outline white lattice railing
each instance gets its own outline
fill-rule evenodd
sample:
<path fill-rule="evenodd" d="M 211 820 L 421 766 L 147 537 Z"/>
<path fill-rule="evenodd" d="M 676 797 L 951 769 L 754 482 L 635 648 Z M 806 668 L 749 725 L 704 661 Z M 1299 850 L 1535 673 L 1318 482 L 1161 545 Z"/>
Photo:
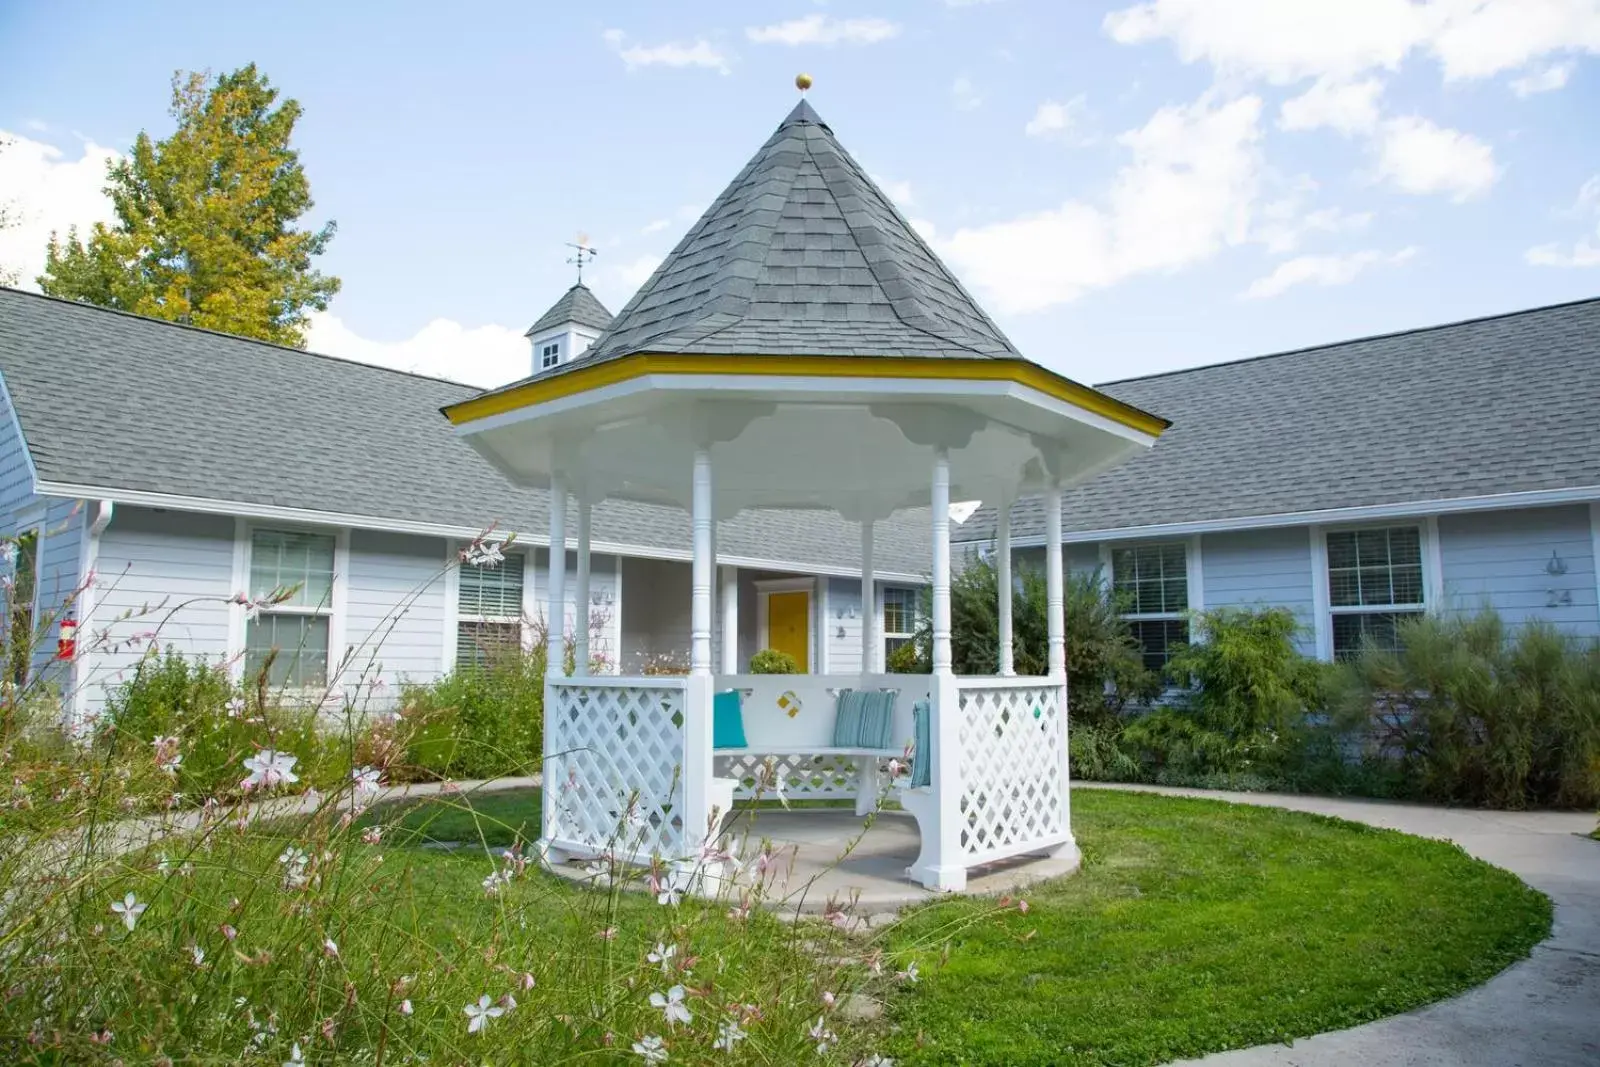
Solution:
<path fill-rule="evenodd" d="M 1045 678 L 962 678 L 956 680 L 959 697 L 960 795 L 957 809 L 960 850 L 969 866 L 1061 843 L 1067 832 L 1067 790 L 1063 752 L 1063 685 Z"/>
<path fill-rule="evenodd" d="M 546 692 L 547 752 L 544 798 L 547 842 L 559 849 L 595 853 L 613 848 L 644 858 L 655 855 L 674 859 L 686 853 L 683 817 L 684 722 L 686 679 L 673 677 L 589 677 L 548 679 Z"/>

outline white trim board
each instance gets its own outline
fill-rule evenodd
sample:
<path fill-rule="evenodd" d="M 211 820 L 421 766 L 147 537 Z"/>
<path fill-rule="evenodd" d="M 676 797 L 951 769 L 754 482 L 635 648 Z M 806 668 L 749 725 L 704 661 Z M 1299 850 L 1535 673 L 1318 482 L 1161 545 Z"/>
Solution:
<path fill-rule="evenodd" d="M 284 522 L 305 525 L 341 527 L 472 541 L 482 536 L 484 529 L 235 501 L 219 500 L 153 492 L 36 481 L 33 489 L 37 495 L 76 498 L 109 499 L 125 505 L 240 517 L 259 522 Z M 809 574 L 859 578 L 859 568 L 768 558 L 721 555 L 717 562 L 754 570 L 800 571 Z M 692 562 L 692 550 L 633 544 L 593 541 L 590 552 L 640 558 Z M 548 531 L 516 534 L 518 543 L 542 547 L 549 545 Z M 879 576 L 918 585 L 927 584 L 923 576 L 906 572 L 878 571 Z"/>
<path fill-rule="evenodd" d="M 1418 520 L 1426 516 L 1464 512 L 1531 508 L 1600 501 L 1600 485 L 1571 488 L 1404 502 L 1345 508 L 1215 519 L 1144 526 L 1063 532 L 1062 544 L 1158 538 L 1257 529 L 1334 524 L 1349 524 L 1400 519 Z M 1045 542 L 1044 535 L 1019 536 L 1013 533 L 1012 548 L 1043 546 Z M 992 544 L 993 537 L 964 544 Z"/>

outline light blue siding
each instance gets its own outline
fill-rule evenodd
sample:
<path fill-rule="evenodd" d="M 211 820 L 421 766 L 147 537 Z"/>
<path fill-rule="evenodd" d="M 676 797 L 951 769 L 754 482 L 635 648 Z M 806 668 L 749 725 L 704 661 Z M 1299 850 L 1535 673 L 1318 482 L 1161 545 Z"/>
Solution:
<path fill-rule="evenodd" d="M 228 600 L 234 593 L 232 573 L 234 526 L 233 518 L 118 506 L 100 539 L 96 597 L 92 617 L 82 623 L 84 635 L 106 631 L 110 646 L 86 655 L 80 662 L 78 684 L 85 689 L 87 710 L 98 713 L 108 693 L 124 682 L 146 648 L 145 642 L 130 643 L 131 637 L 154 632 L 160 646 L 173 646 L 185 654 L 221 663 L 229 654 Z"/>
<path fill-rule="evenodd" d="M 1066 570 L 1069 575 L 1092 574 L 1102 567 L 1098 544 L 1090 543 L 1086 544 L 1070 544 L 1063 547 Z M 1042 565 L 1042 555 L 1039 563 Z"/>
<path fill-rule="evenodd" d="M 590 567 L 590 625 L 591 659 L 597 656 L 603 657 L 611 670 L 615 670 L 620 657 L 621 627 L 616 590 L 618 556 L 591 554 Z M 543 548 L 532 551 L 532 558 L 528 571 L 535 583 L 536 618 L 543 621 L 548 613 L 549 552 Z M 576 606 L 576 552 L 569 549 L 566 554 L 565 601 L 567 607 L 564 625 L 569 636 L 574 633 L 579 612 Z"/>
<path fill-rule="evenodd" d="M 351 653 L 343 676 L 347 692 L 357 704 L 383 705 L 389 702 L 402 683 L 429 681 L 441 673 L 445 651 L 445 545 L 441 539 L 359 530 L 351 531 L 345 607 L 345 642 Z"/>
<path fill-rule="evenodd" d="M 861 608 L 861 581 L 835 577 L 821 580 L 828 583 L 827 605 L 829 614 L 824 625 L 829 644 L 829 659 L 830 671 L 838 673 L 856 673 L 862 671 L 861 639 L 863 623 Z"/>
<path fill-rule="evenodd" d="M 83 502 L 58 498 L 35 498 L 46 500 L 38 560 L 36 604 L 40 619 L 49 621 L 42 633 L 33 658 L 33 670 L 44 680 L 65 690 L 72 684 L 66 665 L 54 659 L 59 633 L 59 620 L 68 612 L 77 613 L 72 603 L 77 597 L 80 575 L 85 516 Z"/>
<path fill-rule="evenodd" d="M 1571 635 L 1591 637 L 1600 634 L 1595 569 L 1588 508 L 1584 505 L 1441 516 L 1438 520 L 1443 591 L 1441 608 L 1452 613 L 1470 613 L 1485 605 L 1495 608 L 1508 625 L 1518 625 L 1535 619 L 1546 620 Z M 1555 569 L 1565 573 L 1550 574 L 1552 560 L 1558 561 Z"/>
<path fill-rule="evenodd" d="M 15 416 L 6 391 L 0 387 L 0 516 L 5 522 L 4 532 L 16 533 L 15 525 L 22 510 L 33 501 L 33 476 L 23 441 L 17 432 Z"/>
<path fill-rule="evenodd" d="M 1297 643 L 1303 652 L 1314 655 L 1313 577 L 1309 530 L 1300 527 L 1206 534 L 1201 541 L 1201 568 L 1204 608 L 1233 607 L 1249 608 L 1282 607 L 1292 609 L 1302 628 Z"/>

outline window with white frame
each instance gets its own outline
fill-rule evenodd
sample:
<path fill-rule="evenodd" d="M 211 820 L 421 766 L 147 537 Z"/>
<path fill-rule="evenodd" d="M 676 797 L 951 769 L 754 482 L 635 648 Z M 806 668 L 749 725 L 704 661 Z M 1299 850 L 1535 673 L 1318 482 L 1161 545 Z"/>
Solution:
<path fill-rule="evenodd" d="M 1145 667 L 1154 671 L 1163 670 L 1176 647 L 1188 641 L 1188 580 L 1186 546 L 1182 541 L 1114 547 L 1111 552 L 1112 588 L 1122 614 L 1140 646 Z"/>
<path fill-rule="evenodd" d="M 459 584 L 456 664 L 458 669 L 481 669 L 498 655 L 520 647 L 522 638 L 525 558 L 522 554 L 507 554 L 500 563 L 482 566 L 464 565 L 459 570 Z"/>
<path fill-rule="evenodd" d="M 882 592 L 883 598 L 883 634 L 885 662 L 897 649 L 912 642 L 915 632 L 918 609 L 918 591 L 912 588 L 900 587 L 885 587 Z"/>
<path fill-rule="evenodd" d="M 267 685 L 278 689 L 316 689 L 327 685 L 329 664 L 335 560 L 335 537 L 331 534 L 289 530 L 253 529 L 250 542 L 250 596 L 255 601 L 279 601 L 265 604 L 256 616 L 247 622 L 245 667 L 248 680 L 254 681 L 265 668 Z"/>
<path fill-rule="evenodd" d="M 1367 529 L 1331 531 L 1325 535 L 1327 555 L 1332 644 L 1334 656 L 1343 660 L 1357 654 L 1365 642 L 1389 650 L 1398 649 L 1397 624 L 1425 611 L 1420 528 L 1414 525 Z"/>
<path fill-rule="evenodd" d="M 556 366 L 560 357 L 560 342 L 550 342 L 542 345 L 540 351 L 540 369 L 546 369 Z"/>

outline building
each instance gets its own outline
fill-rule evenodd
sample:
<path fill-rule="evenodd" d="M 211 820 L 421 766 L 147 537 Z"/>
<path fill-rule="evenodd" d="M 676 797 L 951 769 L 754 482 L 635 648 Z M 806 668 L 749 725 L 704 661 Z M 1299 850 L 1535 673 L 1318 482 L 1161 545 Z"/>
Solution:
<path fill-rule="evenodd" d="M 1454 615 L 1491 606 L 1511 625 L 1541 619 L 1576 637 L 1600 637 L 1600 437 L 1593 420 L 1600 403 L 1600 300 L 1593 299 L 1105 384 L 1103 392 L 1171 419 L 1174 425 L 1152 450 L 1067 492 L 1062 513 L 1068 567 L 1076 573 L 1098 569 L 1128 599 L 1129 617 L 1153 667 L 1165 662 L 1167 646 L 1187 635 L 1187 612 L 1226 606 L 1284 606 L 1302 623 L 1302 649 L 1325 660 L 1347 654 L 1365 637 L 1390 643 L 1395 619 L 1429 610 Z M 1013 544 L 1037 554 L 1044 524 L 1036 506 L 1024 502 L 1012 510 Z M 985 543 L 994 537 L 994 512 L 988 508 L 963 525 L 961 537 Z"/>
<path fill-rule="evenodd" d="M 36 660 L 84 715 L 97 709 L 142 653 L 151 630 L 160 644 L 228 663 L 238 675 L 273 647 L 299 651 L 278 661 L 279 680 L 311 692 L 342 689 L 361 702 L 387 703 L 404 682 L 429 680 L 513 633 L 532 641 L 543 617 L 549 507 L 544 492 L 516 489 L 452 432 L 440 409 L 478 394 L 467 386 L 13 290 L 0 288 L 0 520 L 24 542 L 19 567 L 36 571 L 37 617 L 48 618 L 92 574 L 72 607 L 83 653 L 75 662 L 51 663 L 57 632 L 52 625 Z M 769 645 L 787 649 L 812 671 L 837 670 L 860 658 L 860 538 L 856 526 L 824 512 L 747 512 L 719 524 L 720 579 L 739 604 L 741 657 Z M 689 531 L 680 509 L 609 501 L 593 512 L 592 653 L 610 669 L 637 670 L 658 659 L 685 661 L 689 638 Z M 879 632 L 889 642 L 905 639 L 911 588 L 925 579 L 928 533 L 922 521 L 880 523 L 876 550 Z M 558 364 L 580 355 L 610 317 L 586 287 L 570 289 L 528 332 L 536 372 L 552 344 Z M 449 568 L 460 549 L 489 528 L 516 536 L 503 569 Z M 298 596 L 255 615 L 229 598 L 298 583 Z"/>

